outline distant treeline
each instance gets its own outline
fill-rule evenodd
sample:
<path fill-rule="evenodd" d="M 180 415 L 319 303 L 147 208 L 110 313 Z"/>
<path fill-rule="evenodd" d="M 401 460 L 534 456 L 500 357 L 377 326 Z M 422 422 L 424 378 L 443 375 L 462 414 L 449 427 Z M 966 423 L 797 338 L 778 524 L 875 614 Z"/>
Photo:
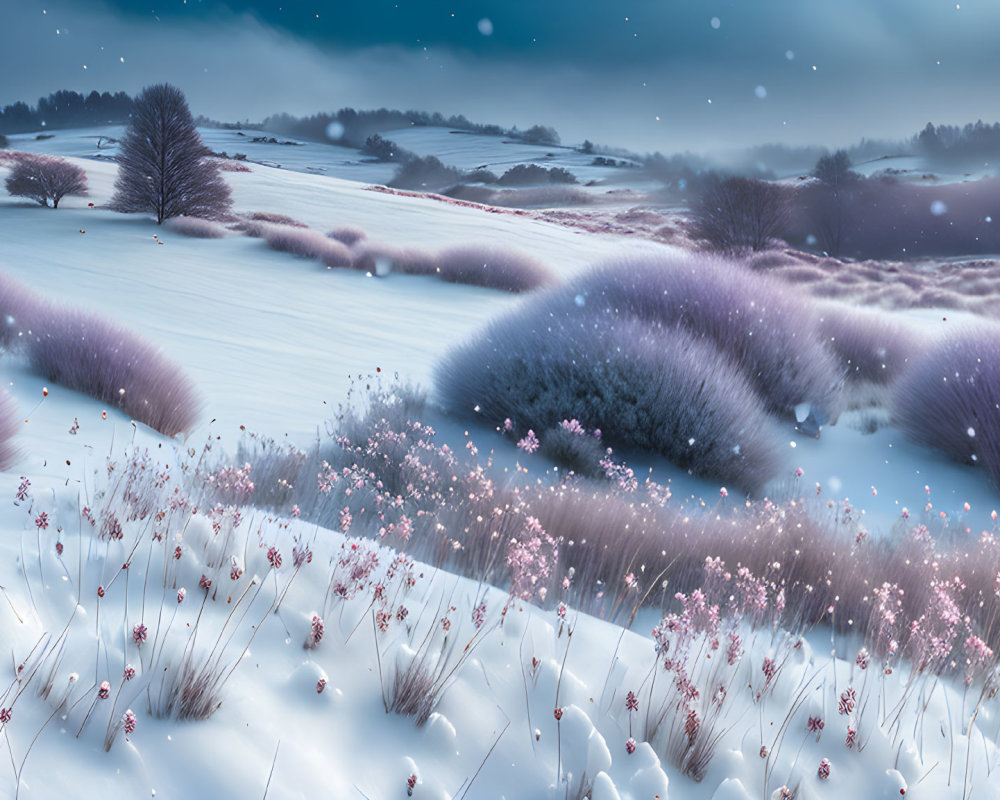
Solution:
<path fill-rule="evenodd" d="M 363 147 L 367 139 L 375 133 L 418 126 L 429 127 L 445 127 L 472 133 L 494 136 L 506 136 L 529 142 L 558 145 L 560 141 L 558 133 L 551 127 L 536 125 L 524 131 L 492 124 L 480 124 L 471 122 L 463 115 L 445 117 L 441 114 L 418 111 L 403 111 L 384 109 L 358 111 L 352 108 L 344 108 L 332 113 L 321 113 L 306 117 L 297 117 L 287 114 L 280 114 L 267 117 L 258 127 L 265 130 L 301 138 L 324 141 L 334 140 L 353 147 Z"/>
<path fill-rule="evenodd" d="M 1000 156 L 1000 123 L 988 124 L 980 120 L 973 124 L 969 123 L 963 126 L 927 124 L 923 130 L 913 138 L 913 149 L 920 154 L 933 158 L 941 158 L 961 160 L 987 158 L 992 159 Z"/>
<path fill-rule="evenodd" d="M 14 134 L 40 130 L 123 123 L 128 122 L 133 106 L 133 99 L 125 92 L 110 93 L 93 91 L 86 95 L 73 91 L 60 90 L 38 100 L 34 108 L 23 102 L 16 102 L 0 108 L 0 134 Z"/>

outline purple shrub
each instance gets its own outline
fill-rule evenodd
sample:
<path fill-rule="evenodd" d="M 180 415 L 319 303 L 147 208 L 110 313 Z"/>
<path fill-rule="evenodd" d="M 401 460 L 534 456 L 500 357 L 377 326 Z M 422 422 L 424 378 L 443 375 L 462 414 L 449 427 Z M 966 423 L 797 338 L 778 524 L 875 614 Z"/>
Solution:
<path fill-rule="evenodd" d="M 326 235 L 330 238 L 339 242 L 349 247 L 353 247 L 363 240 L 367 238 L 365 232 L 357 228 L 349 227 L 341 227 L 329 231 Z"/>
<path fill-rule="evenodd" d="M 243 215 L 247 220 L 302 228 L 307 228 L 307 225 L 287 215 L 271 212 L 254 211 Z"/>
<path fill-rule="evenodd" d="M 17 446 L 11 441 L 20 429 L 21 419 L 16 403 L 6 390 L 0 390 L 0 470 L 8 470 L 15 462 L 19 454 Z"/>
<path fill-rule="evenodd" d="M 778 471 L 778 432 L 754 390 L 735 364 L 719 349 L 679 328 L 669 328 L 639 319 L 604 314 L 580 308 L 566 291 L 558 289 L 492 323 L 476 341 L 451 351 L 438 366 L 436 378 L 440 399 L 447 410 L 461 416 L 476 414 L 487 420 L 512 419 L 514 435 L 520 436 L 530 428 L 543 431 L 572 416 L 588 429 L 599 428 L 608 444 L 640 447 L 661 454 L 680 467 L 754 491 Z"/>
<path fill-rule="evenodd" d="M 892 398 L 892 415 L 894 423 L 914 442 L 941 450 L 954 460 L 983 468 L 996 485 L 1000 486 L 1000 353 L 1000 327 L 991 323 L 958 331 L 945 337 L 913 361 L 897 383 Z"/>
<path fill-rule="evenodd" d="M 436 275 L 438 271 L 437 260 L 429 253 L 411 248 L 401 248 L 362 240 L 352 247 L 353 259 L 352 265 L 354 269 L 380 276 L 396 273 L 414 275 Z"/>
<path fill-rule="evenodd" d="M 24 337 L 31 327 L 37 314 L 39 299 L 25 286 L 7 274 L 0 272 L 0 350 L 8 351 L 17 347 L 23 343 Z"/>
<path fill-rule="evenodd" d="M 545 432 L 541 440 L 539 451 L 540 455 L 565 468 L 572 470 L 575 474 L 590 477 L 603 477 L 606 473 L 600 462 L 606 457 L 606 448 L 598 438 L 586 433 L 576 433 L 560 424 Z"/>
<path fill-rule="evenodd" d="M 702 340 L 714 343 L 745 376 L 773 413 L 788 415 L 800 404 L 809 403 L 820 424 L 837 417 L 842 371 L 820 335 L 816 312 L 808 298 L 777 280 L 750 271 L 736 263 L 705 257 L 683 258 L 645 257 L 621 260 L 595 269 L 558 294 L 558 308 L 582 303 L 588 314 L 607 320 L 631 316 L 667 331 L 675 326 Z"/>
<path fill-rule="evenodd" d="M 31 155 L 15 160 L 6 181 L 6 188 L 11 195 L 28 198 L 42 205 L 55 209 L 64 196 L 82 196 L 87 194 L 86 174 L 84 170 L 68 161 L 57 157 Z"/>
<path fill-rule="evenodd" d="M 185 236 L 196 238 L 210 239 L 225 238 L 228 234 L 227 229 L 222 225 L 199 217 L 185 216 L 178 216 L 165 221 L 165 227 L 172 232 Z"/>
<path fill-rule="evenodd" d="M 924 350 L 926 340 L 915 327 L 888 314 L 839 304 L 829 304 L 821 307 L 820 330 L 839 360 L 849 382 L 867 382 L 883 385 L 893 382 L 905 369 L 910 360 Z"/>
<path fill-rule="evenodd" d="M 156 346 L 124 328 L 95 315 L 67 309 L 51 307 L 40 314 L 31 338 L 26 344 L 29 365 L 47 379 L 120 409 L 135 419 L 169 436 L 190 430 L 198 416 L 200 404 L 193 385 L 180 366 L 165 357 Z"/>
<path fill-rule="evenodd" d="M 136 97 L 130 122 L 120 142 L 115 193 L 110 204 L 113 209 L 127 213 L 153 213 L 160 224 L 167 218 L 183 215 L 214 218 L 225 215 L 231 206 L 231 193 L 198 133 L 183 92 L 167 83 L 147 87 Z"/>
<path fill-rule="evenodd" d="M 307 258 L 321 260 L 328 268 L 351 266 L 353 258 L 350 250 L 344 245 L 313 230 L 281 225 L 269 225 L 263 232 L 263 238 L 272 249 Z"/>
<path fill-rule="evenodd" d="M 477 245 L 467 245 L 445 249 L 439 254 L 437 260 L 440 276 L 444 281 L 494 288 L 516 293 L 530 291 L 552 283 L 553 279 L 546 267 L 533 258 L 521 253 L 503 248 Z"/>

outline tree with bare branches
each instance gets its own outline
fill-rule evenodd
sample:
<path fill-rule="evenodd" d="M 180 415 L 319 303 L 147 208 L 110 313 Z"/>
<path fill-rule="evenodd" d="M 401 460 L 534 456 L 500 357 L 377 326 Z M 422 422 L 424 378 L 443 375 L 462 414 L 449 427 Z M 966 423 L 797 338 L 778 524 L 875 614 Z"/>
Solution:
<path fill-rule="evenodd" d="M 69 195 L 83 196 L 87 194 L 86 174 L 84 170 L 64 159 L 48 156 L 25 155 L 16 159 L 6 181 L 7 191 L 14 196 L 28 198 L 42 205 L 55 209 L 63 197 Z"/>

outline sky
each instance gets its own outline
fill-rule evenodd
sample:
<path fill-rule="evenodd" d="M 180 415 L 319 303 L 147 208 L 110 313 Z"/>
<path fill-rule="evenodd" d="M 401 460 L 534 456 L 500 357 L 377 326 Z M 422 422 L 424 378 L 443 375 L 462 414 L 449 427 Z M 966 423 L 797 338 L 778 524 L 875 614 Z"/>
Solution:
<path fill-rule="evenodd" d="M 0 106 L 62 89 L 136 92 L 149 83 L 168 81 L 184 89 L 194 112 L 226 120 L 258 119 L 275 112 L 306 114 L 343 107 L 416 109 L 464 114 L 472 120 L 525 128 L 537 123 L 555 126 L 566 143 L 593 142 L 648 152 L 697 151 L 768 142 L 836 146 L 867 138 L 910 136 L 926 124 L 1000 120 L 1000 49 L 994 45 L 1000 26 L 1000 2 L 989 0 L 554 0 L 2 0 L 5 24 L 0 34 Z"/>

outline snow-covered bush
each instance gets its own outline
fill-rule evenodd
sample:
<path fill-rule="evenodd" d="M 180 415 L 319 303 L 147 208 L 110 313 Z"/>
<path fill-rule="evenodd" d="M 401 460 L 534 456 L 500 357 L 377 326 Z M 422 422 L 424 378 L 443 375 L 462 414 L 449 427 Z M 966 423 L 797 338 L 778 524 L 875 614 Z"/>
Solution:
<path fill-rule="evenodd" d="M 30 365 L 49 380 L 88 395 L 117 408 L 160 432 L 171 436 L 190 429 L 198 417 L 200 405 L 194 386 L 180 366 L 166 357 L 156 346 L 123 327 L 95 315 L 64 308 L 50 307 L 39 313 L 33 326 L 33 333 L 26 345 Z"/>
<path fill-rule="evenodd" d="M 320 260 L 328 267 L 347 267 L 353 262 L 350 250 L 341 243 L 313 230 L 283 225 L 271 225 L 263 230 L 263 238 L 272 249 L 307 258 Z"/>
<path fill-rule="evenodd" d="M 957 331 L 943 338 L 911 363 L 896 385 L 892 400 L 892 415 L 895 424 L 914 442 L 941 450 L 954 460 L 983 468 L 995 484 L 1000 486 L 1000 326 L 983 324 Z"/>
<path fill-rule="evenodd" d="M 750 271 L 736 262 L 706 257 L 658 257 L 640 256 L 613 262 L 592 271 L 562 292 L 560 303 L 570 301 L 604 317 L 636 317 L 661 327 L 665 331 L 675 327 L 688 330 L 694 337 L 714 343 L 739 367 L 772 412 L 788 416 L 802 403 L 808 403 L 820 424 L 836 418 L 842 372 L 822 338 L 818 325 L 818 316 L 810 300 L 783 283 Z"/>
<path fill-rule="evenodd" d="M 360 229 L 352 227 L 339 227 L 329 231 L 326 235 L 330 238 L 336 240 L 349 247 L 353 247 L 363 240 L 367 238 L 366 233 Z"/>
<path fill-rule="evenodd" d="M 751 385 L 725 353 L 681 329 L 666 329 L 652 321 L 580 309 L 567 291 L 558 291 L 493 322 L 477 340 L 449 352 L 437 368 L 436 379 L 441 402 L 452 413 L 492 420 L 510 419 L 518 436 L 530 429 L 543 431 L 572 416 L 588 429 L 599 428 L 608 443 L 639 447 L 662 455 L 681 467 L 753 492 L 779 469 L 777 429 Z"/>
<path fill-rule="evenodd" d="M 42 205 L 56 209 L 63 196 L 82 196 L 87 194 L 86 174 L 84 170 L 68 161 L 57 157 L 36 155 L 26 155 L 14 161 L 6 181 L 7 191 L 14 196 L 28 198 Z"/>
<path fill-rule="evenodd" d="M 8 351 L 24 343 L 24 335 L 30 329 L 38 310 L 38 298 L 23 284 L 6 273 L 0 272 L 0 350 Z"/>
<path fill-rule="evenodd" d="M 166 220 L 164 224 L 165 228 L 175 233 L 189 237 L 210 239 L 223 238 L 228 235 L 227 230 L 224 226 L 203 218 L 187 216 L 178 216 Z"/>
<path fill-rule="evenodd" d="M 844 406 L 858 408 L 877 406 L 884 409 L 888 404 L 888 394 L 892 385 L 906 369 L 911 359 L 915 358 L 926 346 L 927 340 L 914 325 L 889 313 L 848 306 L 841 303 L 829 303 L 821 306 L 820 328 L 825 340 L 838 359 L 845 378 Z M 879 420 L 869 415 L 868 424 L 877 426 Z"/>
<path fill-rule="evenodd" d="M 415 275 L 436 275 L 438 271 L 437 261 L 433 255 L 424 251 L 407 247 L 396 247 L 362 239 L 352 246 L 353 261 L 352 265 L 354 269 L 380 276 L 397 273 Z"/>
<path fill-rule="evenodd" d="M 476 245 L 466 245 L 446 249 L 438 254 L 437 261 L 440 276 L 444 281 L 494 288 L 516 293 L 530 291 L 552 283 L 552 277 L 546 267 L 535 259 L 522 253 L 505 248 Z"/>

